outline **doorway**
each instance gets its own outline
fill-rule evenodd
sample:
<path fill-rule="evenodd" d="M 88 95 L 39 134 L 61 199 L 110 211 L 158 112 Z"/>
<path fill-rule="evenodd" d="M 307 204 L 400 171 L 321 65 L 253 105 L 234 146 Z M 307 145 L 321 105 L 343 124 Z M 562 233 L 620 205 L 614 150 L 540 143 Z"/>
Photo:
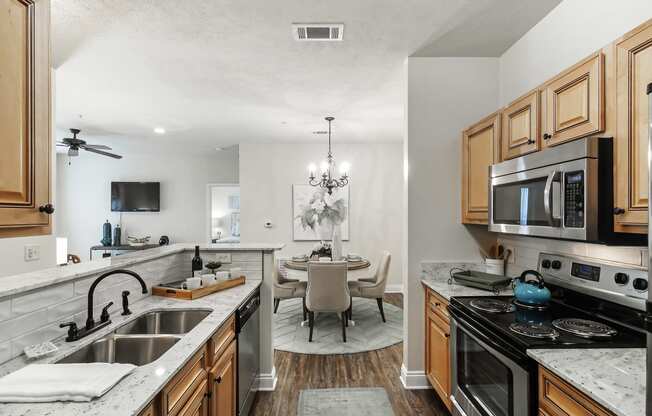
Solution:
<path fill-rule="evenodd" d="M 240 243 L 240 188 L 239 184 L 209 184 L 207 188 L 208 213 L 207 218 L 207 233 L 208 241 L 215 244 L 226 243 Z"/>

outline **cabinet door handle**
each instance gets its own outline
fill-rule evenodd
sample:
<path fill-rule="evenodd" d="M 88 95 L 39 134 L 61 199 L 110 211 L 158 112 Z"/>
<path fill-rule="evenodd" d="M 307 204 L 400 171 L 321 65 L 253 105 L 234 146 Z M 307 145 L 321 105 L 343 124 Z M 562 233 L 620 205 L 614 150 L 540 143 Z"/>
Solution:
<path fill-rule="evenodd" d="M 621 215 L 625 213 L 625 209 L 617 207 L 614 207 L 614 212 L 613 210 L 614 215 Z"/>
<path fill-rule="evenodd" d="M 552 136 L 549 133 L 545 133 L 543 136 L 544 141 L 545 140 L 549 140 Z"/>
<path fill-rule="evenodd" d="M 49 214 L 47 215 L 53 214 L 55 210 L 53 205 L 49 203 L 39 207 L 39 212 Z"/>
<path fill-rule="evenodd" d="M 528 138 L 527 144 L 534 144 L 535 142 L 534 140 L 530 138 L 529 140 Z"/>
<path fill-rule="evenodd" d="M 222 380 L 222 378 L 223 377 L 219 376 L 215 378 L 214 381 L 216 383 L 220 384 Z"/>

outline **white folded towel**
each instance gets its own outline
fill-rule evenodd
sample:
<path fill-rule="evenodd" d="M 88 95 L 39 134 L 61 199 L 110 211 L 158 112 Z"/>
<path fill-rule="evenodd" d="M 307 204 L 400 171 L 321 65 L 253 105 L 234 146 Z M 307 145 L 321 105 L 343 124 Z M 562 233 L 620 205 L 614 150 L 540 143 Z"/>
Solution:
<path fill-rule="evenodd" d="M 136 367 L 131 364 L 86 363 L 82 364 L 33 364 L 25 367 L 0 379 L 0 402 L 18 402 L 29 403 L 63 401 L 84 402 L 103 395 Z"/>

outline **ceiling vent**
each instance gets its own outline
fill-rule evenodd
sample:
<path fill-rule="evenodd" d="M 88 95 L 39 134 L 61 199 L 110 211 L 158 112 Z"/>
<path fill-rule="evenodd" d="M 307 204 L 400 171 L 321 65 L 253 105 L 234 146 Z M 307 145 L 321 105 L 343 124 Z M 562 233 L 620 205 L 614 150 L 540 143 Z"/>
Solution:
<path fill-rule="evenodd" d="M 341 41 L 343 37 L 344 24 L 324 23 L 317 23 L 313 24 L 309 23 L 296 23 L 292 25 L 292 30 L 295 40 L 300 41 Z"/>

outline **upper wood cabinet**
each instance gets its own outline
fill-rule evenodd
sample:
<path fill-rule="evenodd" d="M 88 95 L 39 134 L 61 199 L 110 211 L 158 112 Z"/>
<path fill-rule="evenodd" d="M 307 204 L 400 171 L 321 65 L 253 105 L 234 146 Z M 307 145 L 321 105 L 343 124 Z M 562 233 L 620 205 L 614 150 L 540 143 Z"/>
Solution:
<path fill-rule="evenodd" d="M 0 237 L 12 236 L 50 234 L 50 215 L 48 215 L 50 199 L 50 46 L 49 40 L 50 24 L 50 0 L 0 0 L 0 92 L 0 171 Z"/>
<path fill-rule="evenodd" d="M 502 111 L 502 127 L 501 154 L 502 160 L 514 158 L 540 149 L 540 124 L 539 91 L 534 91 L 515 101 Z"/>
<path fill-rule="evenodd" d="M 620 231 L 626 231 L 633 226 L 647 225 L 649 200 L 648 191 L 648 153 L 649 107 L 646 86 L 652 82 L 652 21 L 623 36 L 615 45 L 616 63 L 616 136 L 615 147 L 616 153 L 615 186 L 616 190 L 615 201 L 616 210 L 615 221 L 617 226 L 626 226 Z"/>
<path fill-rule="evenodd" d="M 551 146 L 604 131 L 605 125 L 604 56 L 600 51 L 564 72 L 547 83 L 543 88 L 542 94 L 544 103 L 542 111 L 544 146 Z"/>
<path fill-rule="evenodd" d="M 500 119 L 500 113 L 495 113 L 470 127 L 463 132 L 462 151 L 462 223 L 471 224 L 488 224 L 488 203 L 489 167 L 499 161 Z"/>

